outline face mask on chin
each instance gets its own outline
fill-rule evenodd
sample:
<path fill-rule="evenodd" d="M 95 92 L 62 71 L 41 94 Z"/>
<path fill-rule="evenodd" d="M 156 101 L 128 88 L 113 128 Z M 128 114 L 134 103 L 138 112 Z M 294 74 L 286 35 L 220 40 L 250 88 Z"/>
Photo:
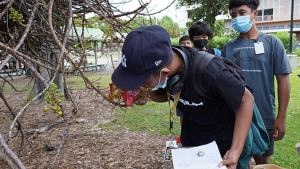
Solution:
<path fill-rule="evenodd" d="M 207 45 L 208 41 L 207 39 L 198 39 L 200 40 L 195 40 L 193 43 L 195 46 L 196 47 L 199 49 L 202 49 Z"/>
<path fill-rule="evenodd" d="M 241 16 L 237 17 L 233 19 L 232 20 L 232 27 L 237 31 L 241 33 L 246 33 L 251 29 L 252 25 L 253 22 L 250 21 L 250 17 L 251 17 L 253 13 L 251 15 Z"/>
<path fill-rule="evenodd" d="M 160 82 L 161 76 L 161 72 L 163 69 L 160 71 L 159 81 L 156 87 L 154 88 L 160 88 L 164 89 L 166 87 L 168 78 L 167 76 L 166 79 L 161 85 Z M 164 67 L 164 69 L 165 69 L 165 68 Z"/>

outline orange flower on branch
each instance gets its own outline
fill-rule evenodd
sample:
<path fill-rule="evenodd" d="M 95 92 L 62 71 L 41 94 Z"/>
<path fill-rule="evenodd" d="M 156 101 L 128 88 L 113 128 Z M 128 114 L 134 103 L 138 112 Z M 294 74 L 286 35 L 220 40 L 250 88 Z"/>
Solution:
<path fill-rule="evenodd" d="M 110 85 L 110 94 L 107 96 L 111 99 L 116 99 L 120 97 L 121 95 L 123 99 L 123 103 L 125 102 L 127 106 L 131 106 L 131 105 L 135 99 L 137 99 L 139 92 L 139 90 L 137 89 L 130 91 L 125 91 L 116 87 L 113 83 L 108 84 Z"/>
<path fill-rule="evenodd" d="M 128 91 L 124 91 L 126 92 L 122 93 L 123 101 L 124 103 L 125 101 L 127 106 L 131 106 L 132 102 L 136 99 L 137 99 L 138 95 L 138 91 L 136 88 L 136 90 Z"/>
<path fill-rule="evenodd" d="M 125 91 L 123 90 L 118 88 L 112 83 L 108 84 L 110 85 L 110 94 L 107 96 L 111 99 L 119 98 L 119 94 L 121 94 Z"/>

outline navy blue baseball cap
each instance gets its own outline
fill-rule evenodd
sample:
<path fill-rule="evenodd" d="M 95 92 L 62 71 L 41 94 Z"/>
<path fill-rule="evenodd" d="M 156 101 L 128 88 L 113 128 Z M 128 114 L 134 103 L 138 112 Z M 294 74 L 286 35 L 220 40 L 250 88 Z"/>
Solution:
<path fill-rule="evenodd" d="M 167 64 L 167 63 L 172 57 L 172 51 L 170 37 L 169 33 L 162 27 L 158 25 L 153 25 L 149 26 L 143 26 L 136 29 L 129 33 L 126 38 L 123 46 L 122 51 L 121 62 L 112 75 L 112 80 L 115 85 L 119 88 L 127 91 L 136 89 L 143 85 L 150 77 L 153 72 L 158 69 Z"/>

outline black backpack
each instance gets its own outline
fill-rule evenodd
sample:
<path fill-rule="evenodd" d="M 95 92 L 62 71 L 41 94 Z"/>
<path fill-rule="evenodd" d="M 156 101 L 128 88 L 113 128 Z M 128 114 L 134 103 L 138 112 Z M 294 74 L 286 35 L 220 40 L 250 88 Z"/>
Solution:
<path fill-rule="evenodd" d="M 195 57 L 190 71 L 191 71 L 192 75 L 190 76 L 195 79 L 193 81 L 192 79 L 193 86 L 197 93 L 200 95 L 209 99 L 215 100 L 218 99 L 216 96 L 211 95 L 207 93 L 201 84 L 200 79 L 201 75 L 198 75 L 197 72 L 198 72 L 197 69 L 201 69 L 200 73 L 204 73 L 203 72 L 212 59 L 216 58 L 220 60 L 221 60 L 224 65 L 234 76 L 235 77 L 244 84 L 244 85 L 252 94 L 252 89 L 247 86 L 245 80 L 243 73 L 240 67 L 228 59 L 225 58 L 220 56 L 213 55 L 209 53 L 203 51 L 199 51 Z"/>

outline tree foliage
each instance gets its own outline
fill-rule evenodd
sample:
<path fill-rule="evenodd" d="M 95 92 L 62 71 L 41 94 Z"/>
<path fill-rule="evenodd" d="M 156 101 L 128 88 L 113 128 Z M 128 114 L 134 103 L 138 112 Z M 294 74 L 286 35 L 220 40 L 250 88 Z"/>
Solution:
<path fill-rule="evenodd" d="M 39 152 L 36 150 L 24 129 L 22 124 L 24 111 L 36 100 L 45 94 L 47 101 L 53 103 L 51 109 L 62 116 L 65 126 L 62 137 L 62 141 L 57 149 L 51 165 L 45 168 L 53 168 L 62 149 L 64 143 L 67 138 L 69 120 L 68 116 L 75 120 L 80 113 L 78 107 L 79 103 L 75 102 L 67 82 L 67 75 L 79 76 L 83 79 L 87 90 L 93 91 L 97 94 L 94 100 L 98 100 L 100 105 L 106 100 L 107 107 L 111 104 L 113 109 L 115 106 L 122 107 L 128 106 L 119 101 L 108 98 L 101 88 L 97 85 L 99 80 L 91 81 L 89 76 L 85 73 L 86 67 L 86 51 L 88 43 L 90 37 L 83 37 L 77 28 L 72 26 L 98 27 L 103 31 L 105 36 L 121 35 L 118 39 L 124 39 L 125 35 L 121 32 L 128 32 L 133 29 L 129 24 L 137 15 L 149 16 L 167 9 L 170 5 L 154 13 L 149 13 L 148 6 L 150 2 L 145 3 L 141 2 L 139 7 L 131 11 L 124 11 L 117 8 L 132 1 L 124 1 L 111 3 L 110 1 L 80 0 L 28 0 L 24 1 L 16 0 L 1 0 L 0 5 L 0 71 L 5 76 L 1 76 L 2 82 L 2 86 L 0 89 L 0 100 L 3 100 L 2 112 L 10 113 L 13 119 L 9 129 L 7 130 L 8 138 L 11 142 L 15 138 L 21 138 L 20 143 L 19 154 L 22 152 L 29 156 L 36 155 L 36 166 L 39 167 Z M 11 73 L 20 71 L 18 63 L 9 68 L 5 65 L 16 60 L 24 66 L 22 71 L 26 72 L 30 71 L 34 82 L 34 86 L 26 100 L 25 104 L 20 107 L 18 103 L 14 105 L 8 101 L 3 86 L 7 84 L 17 91 L 12 82 L 14 78 Z M 19 167 L 11 167 L 24 169 L 25 166 L 15 153 L 16 149 L 11 150 L 5 141 L 0 141 L 1 146 L 5 149 L 5 153 L 0 153 L 0 157 L 6 159 L 6 153 Z M 56 93 L 61 91 L 66 91 L 68 97 L 72 103 L 73 110 L 65 110 L 63 99 L 56 97 L 63 95 Z M 106 42 L 107 51 L 112 46 L 113 38 Z M 86 20 L 86 15 L 93 12 L 97 16 Z M 58 84 L 57 88 L 62 88 L 63 90 L 56 90 L 53 94 L 53 87 L 52 83 Z M 5 130 L 0 131 L 0 140 L 4 140 L 1 133 Z M 12 162 L 6 160 L 9 165 L 13 166 Z M 126 21 L 122 20 L 123 16 L 129 19 Z M 45 117 L 39 115 L 36 119 Z M 14 135 L 15 127 L 18 131 Z M 52 93 L 51 99 L 48 92 Z M 70 32 L 72 27 L 74 34 Z M 15 100 L 19 100 L 16 95 Z M 95 99 L 99 97 L 104 99 Z"/>
<path fill-rule="evenodd" d="M 166 16 L 165 15 L 162 19 L 158 19 L 155 17 L 150 19 L 142 16 L 137 16 L 130 24 L 130 26 L 135 29 L 141 26 L 148 25 L 152 25 L 156 24 L 161 26 L 166 29 L 172 38 L 178 37 L 180 34 L 180 29 L 178 24 L 173 21 L 170 17 Z"/>
<path fill-rule="evenodd" d="M 191 8 L 192 6 L 190 13 L 192 13 L 191 20 L 191 22 L 188 22 L 187 25 L 189 27 L 195 22 L 199 20 L 202 20 L 208 24 L 212 30 L 213 34 L 214 33 L 218 31 L 218 28 L 215 28 L 215 24 L 216 20 L 215 18 L 216 16 L 221 14 L 222 12 L 227 13 L 228 9 L 229 0 L 179 0 L 178 3 L 179 6 L 185 6 Z"/>
<path fill-rule="evenodd" d="M 165 16 L 161 19 L 159 19 L 155 17 L 151 17 L 151 19 L 148 17 L 144 17 L 140 15 L 139 15 L 130 22 L 129 25 L 132 29 L 135 29 L 141 26 L 145 26 L 154 25 L 156 24 L 161 26 L 165 28 L 169 33 L 172 38 L 177 37 L 180 35 L 180 31 L 181 31 L 178 24 L 173 21 L 170 17 L 166 16 Z M 101 20 L 99 16 L 97 15 L 86 19 L 86 26 L 90 28 L 98 28 L 105 33 L 111 30 L 111 24 L 110 24 L 105 20 Z M 119 18 L 118 17 L 118 21 L 121 23 L 126 23 L 127 21 L 123 19 Z M 83 20 L 79 18 L 76 18 L 76 23 L 83 23 Z M 132 31 L 129 28 L 125 30 L 123 29 L 122 31 L 123 33 Z M 83 25 L 77 24 L 75 25 L 77 26 L 81 26 Z"/>

